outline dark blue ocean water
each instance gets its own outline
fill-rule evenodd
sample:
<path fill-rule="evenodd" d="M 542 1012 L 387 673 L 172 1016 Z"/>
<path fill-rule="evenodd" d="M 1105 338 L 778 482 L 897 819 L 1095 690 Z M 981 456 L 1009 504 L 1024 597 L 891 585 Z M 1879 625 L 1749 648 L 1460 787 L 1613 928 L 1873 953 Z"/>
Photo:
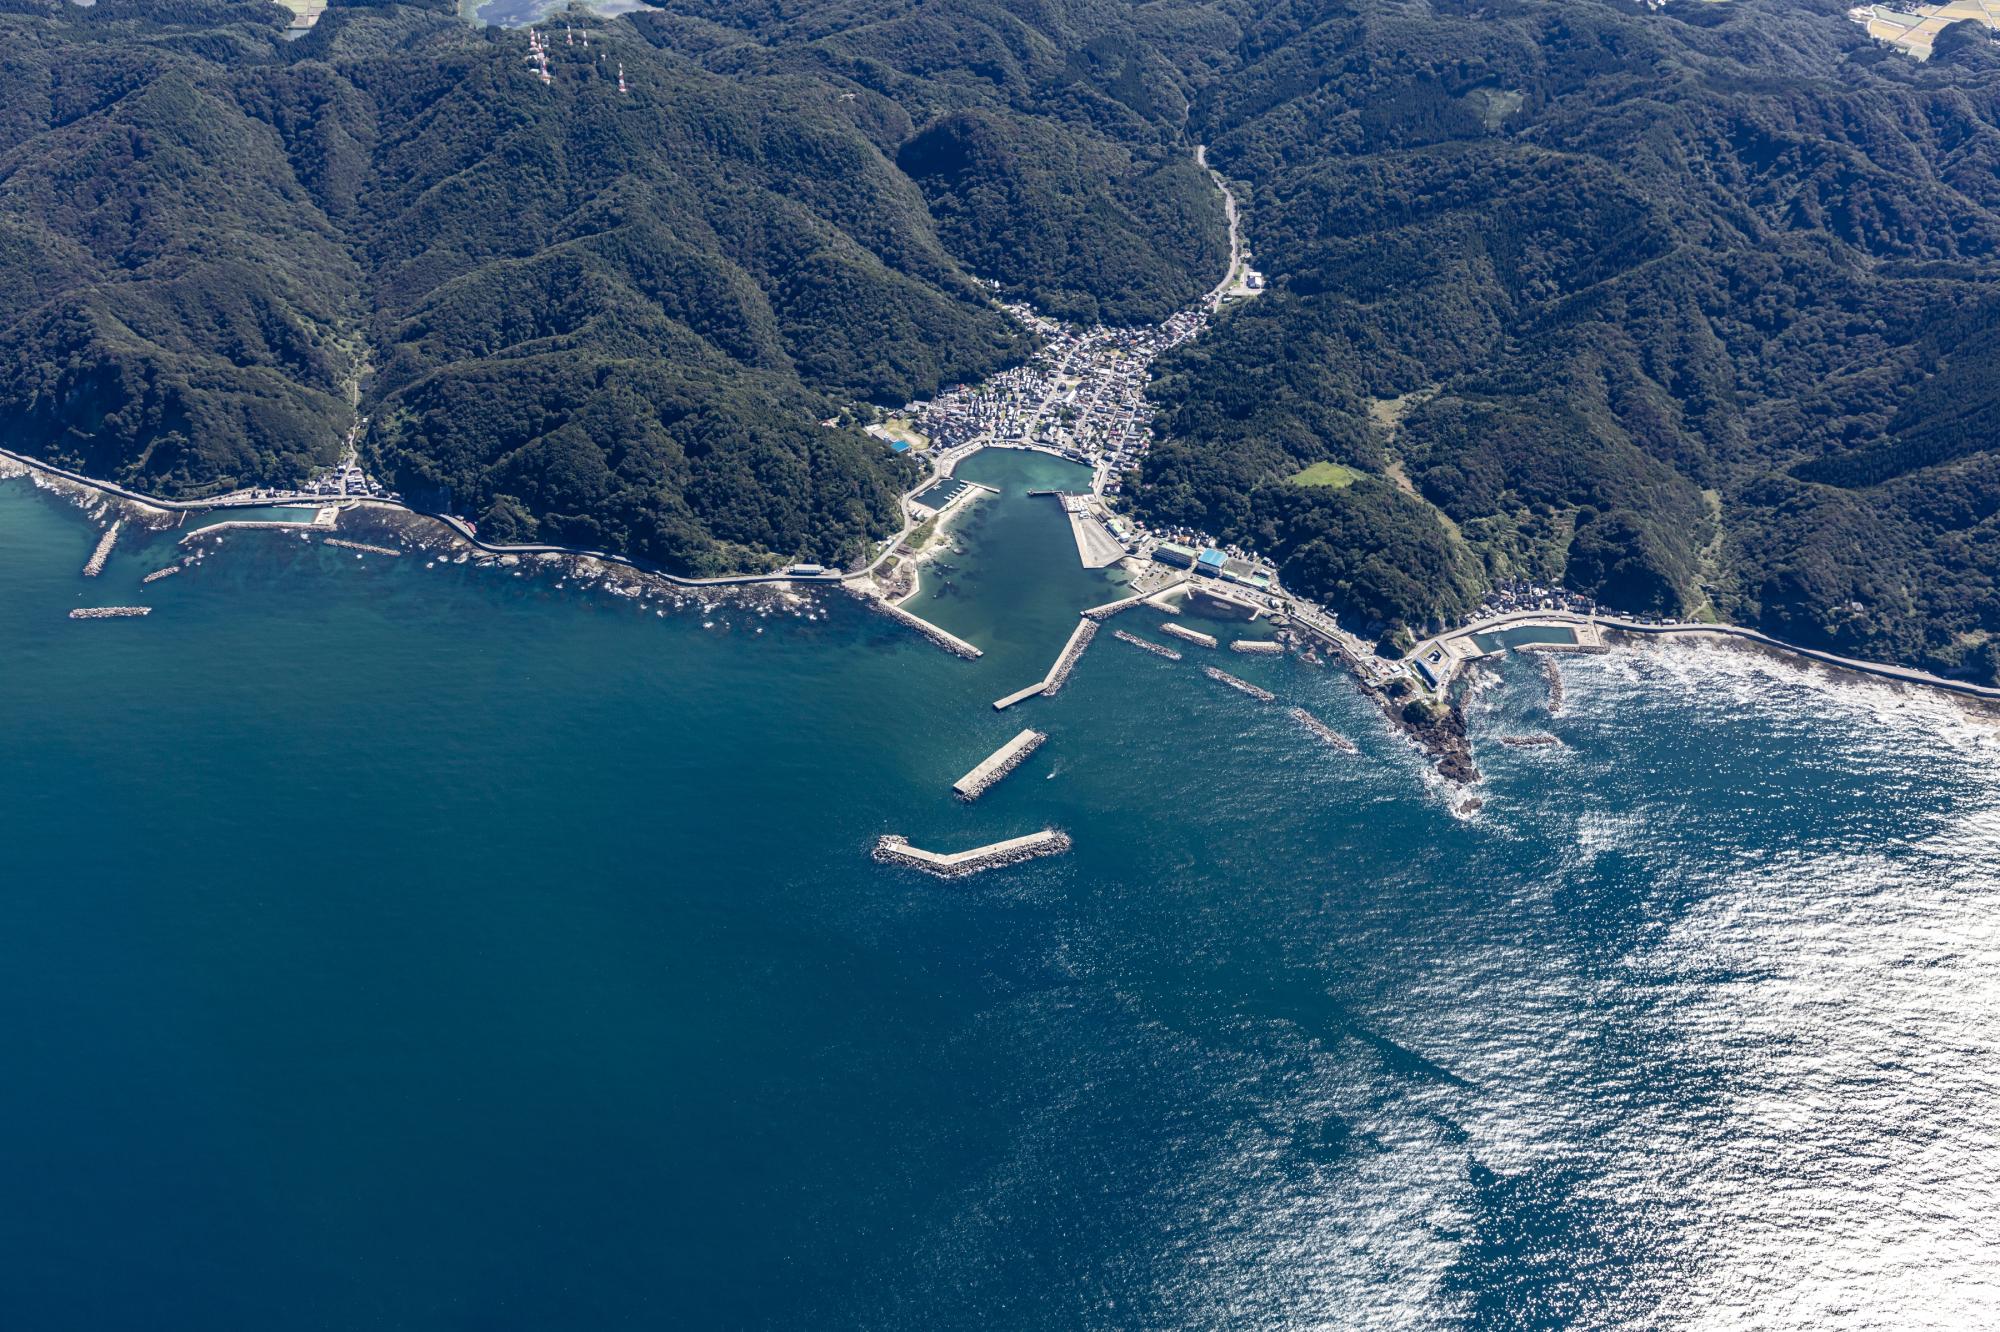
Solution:
<path fill-rule="evenodd" d="M 1464 818 L 1338 670 L 1224 654 L 1216 663 L 1279 694 L 1268 706 L 1176 666 L 1101 634 L 1062 695 L 998 716 L 989 701 L 1041 675 L 1081 608 L 1118 591 L 1082 569 L 1056 506 L 1020 493 L 1065 478 L 1050 459 L 987 453 L 965 471 L 1009 491 L 975 503 L 914 607 L 990 649 L 966 664 L 838 597 L 803 612 L 641 605 L 505 570 L 364 557 L 269 533 L 236 535 L 200 567 L 140 590 L 171 541 L 127 539 L 95 583 L 78 576 L 97 534 L 70 506 L 14 481 L 0 495 L 0 1324 L 10 1329 L 1087 1328 L 1945 1328 L 1994 1323 L 1999 1265 L 2000 732 L 1960 704 L 1721 648 L 1679 644 L 1562 661 L 1568 705 L 1552 718 L 1533 662 L 1507 659 L 1473 706 L 1485 808 Z M 1073 854 L 948 885 L 869 861 L 883 831 L 948 850 L 1053 824 L 1073 833 Z M 1052 739 L 975 806 L 952 801 L 948 784 L 1023 724 Z M 1285 716 L 1303 704 L 1362 747 L 1343 756 Z M 70 622 L 74 604 L 152 603 L 147 620 Z M 1498 737 L 1548 731 L 1561 746 L 1509 748 Z"/>

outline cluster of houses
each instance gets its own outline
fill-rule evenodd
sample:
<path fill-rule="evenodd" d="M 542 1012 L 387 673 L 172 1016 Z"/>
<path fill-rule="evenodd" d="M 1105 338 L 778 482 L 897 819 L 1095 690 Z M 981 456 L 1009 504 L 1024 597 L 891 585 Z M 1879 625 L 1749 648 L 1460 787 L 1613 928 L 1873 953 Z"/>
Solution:
<path fill-rule="evenodd" d="M 1046 318 L 1019 304 L 1005 307 L 1043 341 L 1042 350 L 1026 364 L 997 374 L 975 386 L 955 386 L 929 402 L 910 403 L 903 412 L 936 450 L 949 450 L 977 439 L 1003 446 L 1033 446 L 1052 450 L 1102 470 L 1107 480 L 1104 489 L 1115 493 L 1142 456 L 1150 439 L 1149 410 L 1144 396 L 1152 362 L 1166 350 L 1197 335 L 1207 325 L 1208 310 L 1198 307 L 1180 312 L 1158 326 L 1132 328 L 1068 326 Z"/>

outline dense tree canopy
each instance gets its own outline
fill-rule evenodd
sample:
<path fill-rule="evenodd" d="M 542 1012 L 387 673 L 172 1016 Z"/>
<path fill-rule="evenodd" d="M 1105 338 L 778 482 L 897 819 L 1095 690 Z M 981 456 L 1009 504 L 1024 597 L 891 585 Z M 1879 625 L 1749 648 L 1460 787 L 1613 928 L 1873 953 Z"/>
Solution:
<path fill-rule="evenodd" d="M 295 479 L 333 455 L 358 410 L 370 420 L 370 458 L 415 499 L 475 515 L 496 535 L 602 544 L 692 572 L 853 554 L 894 524 L 894 492 L 909 470 L 853 428 L 820 426 L 854 400 L 896 403 L 1018 360 L 1029 344 L 973 279 L 988 276 L 1077 314 L 1155 320 L 1186 299 L 1221 260 L 1221 210 L 1160 126 L 1093 88 L 1093 69 L 1030 61 L 1007 91 L 931 70 L 918 34 L 893 79 L 805 33 L 790 44 L 678 14 L 591 21 L 593 46 L 552 45 L 550 85 L 529 66 L 526 34 L 460 22 L 451 6 L 337 5 L 300 41 L 282 39 L 282 12 L 270 4 L 102 0 L 91 8 L 21 0 L 0 21 L 8 63 L 0 92 L 0 429 L 22 446 L 104 476 L 185 495 Z M 1031 122 L 1039 153 L 984 166 L 980 182 L 1004 199 L 952 203 L 895 163 L 928 126 L 1006 115 L 1054 87 L 1072 113 Z M 996 245 L 980 226 L 995 207 L 1018 212 L 1047 246 Z M 1106 217 L 1093 201 L 1114 194 L 1129 203 Z"/>
<path fill-rule="evenodd" d="M 1157 320 L 1219 274 L 1223 220 L 1190 154 L 1196 142 L 1242 187 L 1249 237 L 1271 289 L 1159 366 L 1160 436 L 1135 497 L 1143 512 L 1257 544 L 1284 559 L 1289 579 L 1365 621 L 1418 626 L 1462 613 L 1499 577 L 1557 579 L 1628 610 L 1721 614 L 1808 642 L 1991 678 L 2000 662 L 2000 525 L 1994 437 L 2000 403 L 2000 51 L 1958 34 L 1922 65 L 1870 42 L 1835 0 L 1747 0 L 1652 9 L 1618 0 L 891 0 L 677 0 L 594 27 L 591 53 L 558 44 L 547 88 L 527 65 L 525 35 L 460 22 L 452 4 L 339 3 L 305 39 L 283 41 L 276 8 L 246 0 L 5 0 L 0 29 L 0 428 L 18 443 L 100 473 L 188 494 L 295 476 L 336 447 L 360 402 L 372 455 L 401 484 L 514 534 L 611 544 L 687 569 L 851 553 L 889 524 L 898 465 L 855 431 L 817 425 L 857 398 L 893 401 L 1009 363 L 1027 348 L 975 279 L 1077 319 Z M 1310 488 L 1288 479 L 1321 460 L 1358 470 L 1351 486 Z"/>

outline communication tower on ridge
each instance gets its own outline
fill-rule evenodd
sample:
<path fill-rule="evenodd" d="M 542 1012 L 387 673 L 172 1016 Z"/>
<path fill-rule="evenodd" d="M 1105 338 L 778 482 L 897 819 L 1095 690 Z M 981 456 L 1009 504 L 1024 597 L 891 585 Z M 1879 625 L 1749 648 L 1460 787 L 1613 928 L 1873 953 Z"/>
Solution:
<path fill-rule="evenodd" d="M 618 67 L 618 90 L 622 96 L 627 95 L 628 89 L 622 64 L 622 61 Z"/>

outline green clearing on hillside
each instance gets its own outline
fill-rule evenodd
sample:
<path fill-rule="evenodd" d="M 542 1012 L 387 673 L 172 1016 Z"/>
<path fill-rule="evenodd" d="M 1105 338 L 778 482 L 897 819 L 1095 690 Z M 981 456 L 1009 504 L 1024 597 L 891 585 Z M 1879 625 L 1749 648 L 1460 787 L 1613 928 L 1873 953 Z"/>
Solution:
<path fill-rule="evenodd" d="M 1350 486 L 1364 474 L 1356 469 L 1336 462 L 1321 461 L 1313 463 L 1289 476 L 1287 481 L 1294 485 L 1341 489 Z"/>

